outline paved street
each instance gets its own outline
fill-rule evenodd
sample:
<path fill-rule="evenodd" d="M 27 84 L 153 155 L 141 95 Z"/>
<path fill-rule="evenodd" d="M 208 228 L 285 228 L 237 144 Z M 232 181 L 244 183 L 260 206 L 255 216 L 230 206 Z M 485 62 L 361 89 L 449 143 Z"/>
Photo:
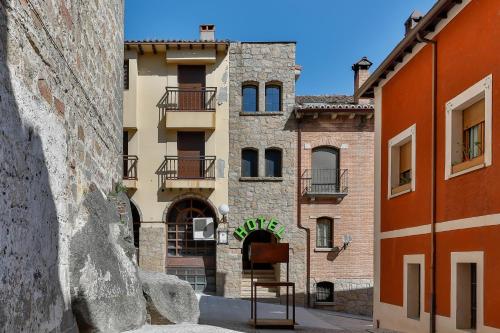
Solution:
<path fill-rule="evenodd" d="M 250 301 L 235 299 L 228 299 L 216 296 L 202 295 L 198 295 L 200 302 L 200 324 L 211 325 L 243 332 L 294 332 L 290 330 L 255 330 L 248 325 L 248 321 L 250 314 Z M 323 310 L 311 309 L 296 307 L 296 320 L 298 324 L 295 329 L 296 332 L 334 333 L 343 332 L 363 332 L 372 327 L 370 318 L 346 315 Z M 266 318 L 284 318 L 285 314 L 285 306 L 274 304 L 258 303 L 258 309 L 259 313 L 264 314 Z"/>

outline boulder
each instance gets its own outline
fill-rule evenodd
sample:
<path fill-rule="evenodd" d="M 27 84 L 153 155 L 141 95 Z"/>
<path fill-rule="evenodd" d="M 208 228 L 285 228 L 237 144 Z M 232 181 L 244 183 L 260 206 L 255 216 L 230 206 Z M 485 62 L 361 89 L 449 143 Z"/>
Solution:
<path fill-rule="evenodd" d="M 170 323 L 197 323 L 200 315 L 198 301 L 194 291 L 189 283 L 178 278 L 179 277 L 158 272 L 148 272 L 140 270 L 139 274 L 142 285 L 144 295 L 146 299 L 148 311 L 151 316 L 152 324 L 161 323 L 161 319 L 165 320 Z"/>
<path fill-rule="evenodd" d="M 146 306 L 138 273 L 137 267 L 127 254 L 129 245 L 134 246 L 127 238 L 128 228 L 121 220 L 115 200 L 108 200 L 93 184 L 85 197 L 79 208 L 73 235 L 70 241 L 70 281 L 72 309 L 77 321 L 81 333 L 90 332 L 104 332 L 108 333 L 121 332 L 141 327 L 146 322 Z"/>
<path fill-rule="evenodd" d="M 127 333 L 181 333 L 179 332 L 186 333 L 241 333 L 238 331 L 236 331 L 218 327 L 206 325 L 188 324 L 179 324 L 175 325 L 159 325 L 155 326 L 147 325 L 135 330 L 124 332 Z"/>

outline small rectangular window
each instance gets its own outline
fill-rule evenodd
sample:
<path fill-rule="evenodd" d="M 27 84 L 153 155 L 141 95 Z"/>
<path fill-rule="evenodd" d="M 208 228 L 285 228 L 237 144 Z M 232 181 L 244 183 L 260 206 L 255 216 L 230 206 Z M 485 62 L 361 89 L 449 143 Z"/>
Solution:
<path fill-rule="evenodd" d="M 124 74 L 124 89 L 127 90 L 129 89 L 129 61 L 127 58 L 124 62 L 124 68 L 123 66 Z"/>
<path fill-rule="evenodd" d="M 267 149 L 265 152 L 265 176 L 268 177 L 282 177 L 282 160 L 281 151 L 277 149 Z"/>
<path fill-rule="evenodd" d="M 421 291 L 421 281 L 420 264 L 411 263 L 407 265 L 407 317 L 413 319 L 419 320 L 421 311 L 421 301 L 420 297 Z"/>
<path fill-rule="evenodd" d="M 241 176 L 244 177 L 258 177 L 258 151 L 253 149 L 243 149 L 242 151 L 241 164 Z"/>
<path fill-rule="evenodd" d="M 415 176 L 416 154 L 416 125 L 412 125 L 412 126 L 400 133 L 389 141 L 388 155 L 389 159 L 388 164 L 388 168 L 389 172 L 388 177 L 388 196 L 389 198 L 415 190 Z"/>
<path fill-rule="evenodd" d="M 317 242 L 316 247 L 319 248 L 331 248 L 333 247 L 333 243 L 332 239 L 333 237 L 332 222 L 331 220 L 326 218 L 321 218 L 323 219 L 318 219 L 317 224 Z"/>

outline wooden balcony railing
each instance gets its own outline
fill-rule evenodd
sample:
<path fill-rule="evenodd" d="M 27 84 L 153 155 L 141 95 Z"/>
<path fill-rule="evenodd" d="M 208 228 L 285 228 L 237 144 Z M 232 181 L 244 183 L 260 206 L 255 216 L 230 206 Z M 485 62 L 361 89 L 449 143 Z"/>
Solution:
<path fill-rule="evenodd" d="M 166 87 L 166 92 L 160 101 L 157 106 L 164 111 L 189 111 L 193 112 L 214 111 L 216 110 L 216 96 L 217 88 L 213 87 L 205 87 L 196 89 L 192 89 L 173 87 Z"/>
<path fill-rule="evenodd" d="M 123 155 L 123 179 L 128 180 L 137 180 L 137 172 L 138 156 L 136 155 Z"/>
<path fill-rule="evenodd" d="M 343 196 L 347 195 L 348 189 L 348 169 L 306 169 L 301 178 L 302 184 L 303 194 L 311 196 Z"/>

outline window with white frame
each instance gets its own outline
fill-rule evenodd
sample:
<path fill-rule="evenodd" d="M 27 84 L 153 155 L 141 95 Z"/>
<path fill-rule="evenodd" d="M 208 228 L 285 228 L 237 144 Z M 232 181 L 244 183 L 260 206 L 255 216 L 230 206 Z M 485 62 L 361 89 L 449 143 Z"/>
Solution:
<path fill-rule="evenodd" d="M 415 177 L 416 155 L 416 125 L 414 124 L 396 136 L 389 140 L 388 155 L 388 194 L 389 198 L 413 191 L 415 190 Z"/>
<path fill-rule="evenodd" d="M 491 165 L 492 97 L 492 75 L 489 75 L 451 100 L 446 105 L 446 153 L 445 180 L 486 166 Z"/>

